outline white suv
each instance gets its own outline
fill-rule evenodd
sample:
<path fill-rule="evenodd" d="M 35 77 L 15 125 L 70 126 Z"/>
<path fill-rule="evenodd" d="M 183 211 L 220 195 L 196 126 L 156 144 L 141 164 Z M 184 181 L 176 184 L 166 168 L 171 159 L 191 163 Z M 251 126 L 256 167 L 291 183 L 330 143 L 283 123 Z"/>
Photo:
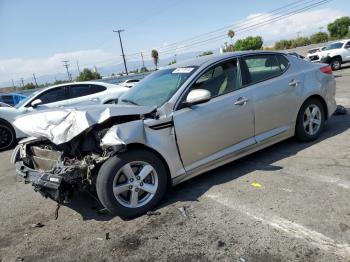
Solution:
<path fill-rule="evenodd" d="M 17 117 L 21 115 L 39 110 L 68 106 L 81 105 L 91 105 L 112 103 L 124 93 L 131 89 L 123 86 L 106 83 L 89 81 L 90 82 L 75 82 L 52 86 L 34 93 L 14 107 L 0 107 L 0 151 L 10 149 L 16 141 L 16 139 L 25 137 L 25 134 L 16 129 L 12 124 Z"/>
<path fill-rule="evenodd" d="M 332 68 L 332 70 L 336 70 L 340 69 L 342 64 L 350 62 L 350 39 L 346 39 L 348 40 L 343 40 L 332 43 L 324 48 L 322 51 L 309 55 L 308 57 L 311 62 L 315 62 L 328 63 Z"/>

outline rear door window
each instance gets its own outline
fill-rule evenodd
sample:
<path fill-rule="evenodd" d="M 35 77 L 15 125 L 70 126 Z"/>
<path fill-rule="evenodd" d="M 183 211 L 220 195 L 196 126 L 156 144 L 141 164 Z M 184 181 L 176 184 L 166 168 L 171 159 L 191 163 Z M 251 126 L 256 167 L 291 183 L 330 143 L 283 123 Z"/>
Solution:
<path fill-rule="evenodd" d="M 70 86 L 69 97 L 72 98 L 76 98 L 90 95 L 98 93 L 106 90 L 106 88 L 104 86 L 88 84 L 81 84 L 77 85 L 74 85 Z"/>
<path fill-rule="evenodd" d="M 254 84 L 263 81 L 279 76 L 283 73 L 282 67 L 286 70 L 286 61 L 280 61 L 280 59 L 277 59 L 277 56 L 273 54 L 262 54 L 260 55 L 255 55 L 243 57 L 243 62 L 245 63 L 249 78 L 249 82 Z"/>

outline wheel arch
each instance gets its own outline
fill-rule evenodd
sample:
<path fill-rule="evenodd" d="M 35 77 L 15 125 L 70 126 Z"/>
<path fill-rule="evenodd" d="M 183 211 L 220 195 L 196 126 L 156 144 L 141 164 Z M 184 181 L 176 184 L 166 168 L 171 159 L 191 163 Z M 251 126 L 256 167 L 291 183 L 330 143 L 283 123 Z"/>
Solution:
<path fill-rule="evenodd" d="M 150 147 L 143 144 L 137 143 L 132 143 L 126 145 L 127 150 L 141 149 L 152 152 L 154 154 L 161 160 L 165 167 L 167 172 L 167 186 L 170 187 L 172 186 L 172 181 L 170 169 L 168 164 L 164 157 L 156 150 Z"/>
<path fill-rule="evenodd" d="M 305 99 L 304 100 L 300 105 L 298 111 L 297 110 L 298 114 L 296 115 L 298 115 L 301 108 L 307 101 L 314 98 L 320 101 L 323 107 L 325 115 L 325 120 L 328 120 L 328 108 L 327 104 L 325 100 L 321 95 L 317 94 L 313 94 L 309 96 Z"/>
<path fill-rule="evenodd" d="M 332 57 L 331 56 L 330 61 L 332 61 L 334 59 L 339 58 L 342 63 L 342 56 L 340 55 L 336 55 Z"/>
<path fill-rule="evenodd" d="M 12 127 L 13 128 L 14 128 L 11 124 L 10 122 L 3 118 L 0 118 L 0 123 L 2 123 Z"/>

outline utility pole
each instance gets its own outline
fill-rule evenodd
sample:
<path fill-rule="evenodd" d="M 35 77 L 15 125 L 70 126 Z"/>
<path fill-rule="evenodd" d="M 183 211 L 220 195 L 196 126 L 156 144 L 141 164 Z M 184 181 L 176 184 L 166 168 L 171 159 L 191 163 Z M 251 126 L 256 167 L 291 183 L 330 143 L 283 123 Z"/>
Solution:
<path fill-rule="evenodd" d="M 24 79 L 22 78 L 20 79 L 22 83 L 22 87 L 24 87 Z"/>
<path fill-rule="evenodd" d="M 79 63 L 77 59 L 76 63 L 79 74 L 81 73 L 80 70 Z"/>
<path fill-rule="evenodd" d="M 142 63 L 142 67 L 145 68 L 144 59 L 142 51 L 141 53 Z"/>
<path fill-rule="evenodd" d="M 68 77 L 69 80 L 72 81 L 70 73 L 68 69 L 70 65 L 67 63 L 70 61 L 67 60 L 65 60 L 61 62 L 65 63 L 64 64 L 64 66 L 66 69 Z"/>
<path fill-rule="evenodd" d="M 33 73 L 33 76 L 36 87 L 38 88 L 38 86 L 36 78 L 35 73 Z"/>
<path fill-rule="evenodd" d="M 126 62 L 125 56 L 122 43 L 121 37 L 120 33 L 126 31 L 122 29 L 118 29 L 120 30 L 113 30 L 113 32 L 118 33 L 120 43 L 122 54 L 123 59 L 124 63 L 125 70 L 127 75 L 128 75 L 128 72 Z"/>
<path fill-rule="evenodd" d="M 16 93 L 16 87 L 14 83 L 14 81 L 15 80 L 11 79 L 14 90 Z"/>

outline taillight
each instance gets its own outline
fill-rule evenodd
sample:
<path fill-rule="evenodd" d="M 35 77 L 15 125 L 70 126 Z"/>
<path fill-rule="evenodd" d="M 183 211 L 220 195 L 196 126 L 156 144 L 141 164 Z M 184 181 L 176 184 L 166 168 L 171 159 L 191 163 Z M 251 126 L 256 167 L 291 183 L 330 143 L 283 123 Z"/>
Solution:
<path fill-rule="evenodd" d="M 328 74 L 332 74 L 332 70 L 331 66 L 328 65 L 328 66 L 321 67 L 320 70 L 322 73 Z"/>

